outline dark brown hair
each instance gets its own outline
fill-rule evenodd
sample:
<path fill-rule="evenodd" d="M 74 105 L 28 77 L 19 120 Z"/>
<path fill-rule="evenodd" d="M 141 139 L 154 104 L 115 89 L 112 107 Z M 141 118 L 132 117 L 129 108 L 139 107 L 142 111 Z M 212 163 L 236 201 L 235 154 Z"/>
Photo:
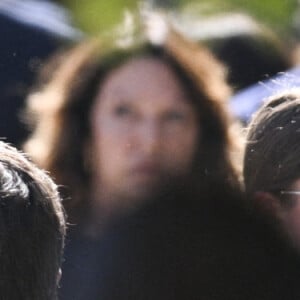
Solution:
<path fill-rule="evenodd" d="M 29 162 L 24 155 L 5 143 L 0 142 L 0 283 L 1 299 L 22 300 L 56 300 L 56 291 L 65 232 L 65 224 L 64 215 L 56 187 L 52 180 L 42 171 Z"/>
<path fill-rule="evenodd" d="M 253 117 L 248 129 L 247 142 L 244 159 L 244 178 L 247 194 L 251 197 L 255 192 L 260 191 L 272 192 L 277 194 L 282 190 L 287 189 L 292 183 L 292 182 L 300 177 L 300 90 L 289 90 L 278 95 L 271 97 L 259 110 Z"/>
<path fill-rule="evenodd" d="M 103 79 L 109 71 L 119 66 L 127 60 L 139 56 L 153 56 L 162 60 L 172 68 L 182 82 L 190 96 L 192 102 L 199 115 L 201 134 L 201 140 L 194 164 L 196 182 L 206 181 L 216 184 L 238 186 L 237 172 L 231 157 L 237 154 L 234 144 L 235 128 L 226 110 L 227 100 L 230 94 L 230 89 L 226 83 L 224 68 L 211 54 L 207 49 L 185 38 L 171 29 L 163 45 L 154 45 L 146 40 L 136 42 L 129 47 L 118 47 L 115 42 L 108 44 L 100 40 L 86 41 L 71 50 L 63 57 L 63 61 L 55 71 L 49 83 L 29 97 L 28 110 L 30 117 L 34 119 L 33 126 L 34 131 L 24 148 L 30 153 L 35 161 L 44 168 L 50 171 L 59 184 L 66 188 L 67 195 L 71 195 L 71 200 L 65 203 L 67 210 L 71 215 L 81 207 L 87 205 L 90 180 L 91 175 L 85 164 L 85 154 L 84 147 L 90 136 L 89 120 L 91 107 Z"/>

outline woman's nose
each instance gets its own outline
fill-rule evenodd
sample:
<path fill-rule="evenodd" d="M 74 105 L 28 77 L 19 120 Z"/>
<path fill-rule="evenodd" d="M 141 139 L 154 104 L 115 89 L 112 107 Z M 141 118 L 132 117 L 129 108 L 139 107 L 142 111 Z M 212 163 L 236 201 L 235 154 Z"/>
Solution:
<path fill-rule="evenodd" d="M 155 120 L 144 121 L 141 125 L 139 132 L 139 141 L 140 145 L 144 152 L 148 154 L 154 154 L 158 152 L 161 146 L 162 129 L 161 128 L 160 123 Z"/>

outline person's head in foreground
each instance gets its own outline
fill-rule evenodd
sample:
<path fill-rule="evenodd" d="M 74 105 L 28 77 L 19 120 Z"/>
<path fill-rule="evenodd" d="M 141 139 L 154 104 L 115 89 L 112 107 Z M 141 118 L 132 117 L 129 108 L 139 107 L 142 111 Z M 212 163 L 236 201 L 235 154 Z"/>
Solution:
<path fill-rule="evenodd" d="M 51 300 L 56 299 L 56 290 L 59 279 L 60 265 L 65 232 L 65 224 L 64 215 L 56 187 L 52 180 L 43 172 L 26 159 L 24 155 L 5 143 L 0 142 L 0 289 L 1 299 L 20 300 Z"/>
<path fill-rule="evenodd" d="M 103 218 L 129 210 L 145 200 L 154 198 L 166 187 L 193 181 L 195 185 L 207 184 L 233 186 L 237 186 L 237 175 L 231 156 L 233 151 L 232 124 L 225 108 L 230 91 L 225 81 L 224 69 L 207 50 L 170 29 L 164 19 L 159 18 L 148 22 L 148 35 L 142 30 L 135 36 L 112 40 L 88 41 L 69 51 L 55 70 L 50 81 L 29 98 L 29 112 L 36 116 L 33 135 L 24 147 L 40 166 L 50 171 L 58 183 L 66 187 L 71 199 L 66 205 L 70 215 L 74 217 L 91 207 Z M 159 36 L 155 35 L 155 27 L 159 28 Z"/>
<path fill-rule="evenodd" d="M 292 242 L 295 246 L 300 247 L 300 90 L 288 90 L 269 99 L 263 106 L 254 116 L 249 126 L 244 162 L 244 176 L 246 192 L 265 217 L 276 224 L 282 233 L 289 237 Z"/>

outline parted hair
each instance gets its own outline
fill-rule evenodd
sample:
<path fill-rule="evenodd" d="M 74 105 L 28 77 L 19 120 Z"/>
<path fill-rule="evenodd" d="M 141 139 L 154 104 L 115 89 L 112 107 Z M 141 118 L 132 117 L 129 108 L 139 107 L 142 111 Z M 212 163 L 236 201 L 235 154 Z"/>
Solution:
<path fill-rule="evenodd" d="M 153 44 L 141 31 L 138 38 L 132 38 L 130 45 L 119 45 L 116 38 L 112 41 L 93 39 L 84 41 L 61 56 L 60 63 L 56 59 L 57 66 L 47 80 L 43 80 L 36 90 L 29 96 L 27 104 L 27 115 L 31 121 L 33 133 L 25 145 L 25 149 L 39 165 L 48 170 L 58 183 L 64 187 L 64 194 L 70 196 L 70 200 L 65 202 L 67 212 L 71 216 L 88 205 L 88 193 L 92 174 L 88 167 L 85 146 L 91 134 L 89 121 L 92 104 L 104 78 L 112 69 L 116 68 L 129 59 L 141 56 L 155 57 L 162 60 L 173 69 L 186 90 L 193 105 L 199 116 L 199 125 L 201 134 L 199 146 L 194 165 L 195 181 L 201 182 L 205 178 L 206 182 L 223 185 L 238 186 L 238 172 L 233 158 L 237 153 L 236 143 L 238 134 L 236 125 L 227 112 L 227 100 L 231 91 L 225 80 L 226 74 L 225 69 L 206 48 L 186 38 L 169 27 L 168 35 L 162 44 Z"/>
<path fill-rule="evenodd" d="M 56 292 L 65 232 L 65 222 L 63 210 L 55 184 L 45 173 L 34 165 L 21 153 L 14 148 L 0 141 L 0 300 L 8 300 L 52 300 L 57 299 Z"/>
<path fill-rule="evenodd" d="M 243 170 L 246 191 L 251 198 L 256 191 L 261 191 L 277 193 L 289 187 L 293 181 L 300 177 L 300 90 L 296 89 L 289 89 L 284 92 L 274 96 L 267 100 L 263 106 L 259 109 L 250 122 L 246 139 L 247 141 L 244 158 L 244 172 Z"/>

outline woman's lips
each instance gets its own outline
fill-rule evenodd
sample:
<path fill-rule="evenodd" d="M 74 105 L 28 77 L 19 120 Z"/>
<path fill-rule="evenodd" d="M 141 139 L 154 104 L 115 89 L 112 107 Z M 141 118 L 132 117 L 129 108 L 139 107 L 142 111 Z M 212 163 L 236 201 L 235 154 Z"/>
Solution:
<path fill-rule="evenodd" d="M 160 175 L 160 168 L 158 164 L 156 163 L 150 163 L 146 162 L 148 163 L 141 163 L 137 165 L 132 169 L 132 173 L 137 174 L 143 176 L 150 176 L 148 177 L 154 176 L 156 177 L 159 173 Z"/>

